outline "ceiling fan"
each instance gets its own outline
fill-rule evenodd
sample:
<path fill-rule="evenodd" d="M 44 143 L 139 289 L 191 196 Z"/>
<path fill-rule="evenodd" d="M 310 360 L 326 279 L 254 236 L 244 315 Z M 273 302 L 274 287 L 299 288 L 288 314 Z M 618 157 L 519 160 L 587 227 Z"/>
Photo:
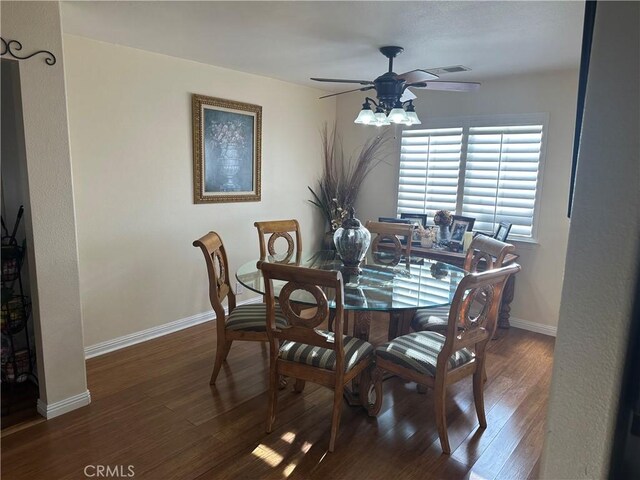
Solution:
<path fill-rule="evenodd" d="M 469 69 L 459 67 L 432 69 L 418 69 L 400 74 L 393 73 L 393 59 L 404 50 L 401 46 L 385 46 L 378 49 L 388 60 L 389 70 L 374 80 L 358 80 L 319 78 L 311 78 L 311 80 L 322 82 L 360 84 L 362 87 L 320 97 L 325 98 L 357 91 L 366 91 L 375 89 L 378 102 L 367 96 L 363 107 L 354 123 L 380 126 L 392 123 L 410 125 L 421 123 L 415 111 L 412 100 L 417 97 L 408 88 L 455 91 L 476 91 L 481 83 L 473 82 L 453 82 L 436 80 L 440 77 L 432 71 L 464 71 Z M 370 101 L 376 108 L 375 114 L 371 108 Z"/>

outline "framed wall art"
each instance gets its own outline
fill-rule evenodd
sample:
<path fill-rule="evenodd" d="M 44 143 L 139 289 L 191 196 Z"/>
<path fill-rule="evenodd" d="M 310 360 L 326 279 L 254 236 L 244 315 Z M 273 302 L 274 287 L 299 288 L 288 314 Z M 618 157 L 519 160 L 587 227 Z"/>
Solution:
<path fill-rule="evenodd" d="M 261 106 L 201 95 L 192 94 L 194 193 L 194 203 L 239 202 L 261 200 L 261 138 L 262 110 Z"/>

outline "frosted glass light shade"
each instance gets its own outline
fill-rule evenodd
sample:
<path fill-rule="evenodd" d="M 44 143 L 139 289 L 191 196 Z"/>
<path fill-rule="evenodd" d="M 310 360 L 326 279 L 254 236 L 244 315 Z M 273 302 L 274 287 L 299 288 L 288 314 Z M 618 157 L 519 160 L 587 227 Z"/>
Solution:
<path fill-rule="evenodd" d="M 407 125 L 410 125 L 421 124 L 421 122 L 417 115 L 415 111 L 407 111 L 406 114 L 408 118 L 408 122 Z"/>
<path fill-rule="evenodd" d="M 388 120 L 392 123 L 399 124 L 407 122 L 408 118 L 407 113 L 401 108 L 396 107 L 391 110 L 388 116 Z"/>
<path fill-rule="evenodd" d="M 357 117 L 353 123 L 360 124 L 366 124 L 364 125 L 376 124 L 377 120 L 376 116 L 372 110 L 363 108 L 359 113 Z"/>
<path fill-rule="evenodd" d="M 383 126 L 390 125 L 391 123 L 384 112 L 380 111 L 375 114 L 376 120 L 376 126 Z"/>

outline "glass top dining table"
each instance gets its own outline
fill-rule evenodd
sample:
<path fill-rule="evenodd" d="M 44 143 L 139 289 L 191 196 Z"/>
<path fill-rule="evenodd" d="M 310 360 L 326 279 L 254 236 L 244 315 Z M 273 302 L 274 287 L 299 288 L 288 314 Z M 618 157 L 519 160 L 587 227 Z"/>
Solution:
<path fill-rule="evenodd" d="M 344 286 L 344 310 L 371 311 L 399 311 L 438 307 L 450 305 L 458 285 L 466 273 L 463 269 L 444 263 L 422 258 L 415 258 L 407 265 L 404 259 L 393 266 L 393 256 L 383 253 L 375 255 L 369 252 L 361 265 L 362 273 L 358 275 L 343 274 Z M 342 264 L 337 252 L 330 250 L 303 254 L 299 259 L 286 262 L 297 266 L 327 270 L 341 270 Z M 237 270 L 236 279 L 247 288 L 257 293 L 264 294 L 265 288 L 262 275 L 257 266 L 257 259 L 244 264 Z M 297 291 L 301 297 L 291 299 L 303 303 L 315 303 L 306 291 Z M 335 307 L 333 294 L 328 290 L 327 297 L 330 307 Z M 282 263 L 282 257 L 267 257 L 266 261 Z M 274 286 L 276 296 L 284 283 L 275 281 Z"/>

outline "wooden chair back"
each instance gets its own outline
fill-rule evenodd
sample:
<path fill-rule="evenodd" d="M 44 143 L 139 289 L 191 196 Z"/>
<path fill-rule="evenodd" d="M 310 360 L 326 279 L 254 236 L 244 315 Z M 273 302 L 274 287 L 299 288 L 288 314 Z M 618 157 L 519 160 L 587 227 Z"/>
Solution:
<path fill-rule="evenodd" d="M 230 286 L 230 281 L 227 256 L 223 242 L 219 234 L 215 232 L 210 232 L 194 242 L 192 246 L 200 248 L 204 256 L 207 268 L 209 283 L 209 297 L 211 305 L 216 314 L 216 319 L 223 319 L 223 321 L 218 321 L 217 325 L 224 327 L 225 310 L 222 304 L 223 300 L 227 297 L 229 312 L 236 308 L 236 297 Z"/>
<path fill-rule="evenodd" d="M 484 357 L 484 350 L 488 341 L 494 334 L 497 324 L 497 320 L 503 289 L 510 275 L 517 273 L 522 268 L 515 263 L 508 266 L 476 273 L 470 273 L 465 276 L 456 289 L 449 313 L 446 337 L 445 343 L 438 357 L 438 368 L 445 368 L 451 355 L 463 348 L 473 347 L 477 357 Z M 472 311 L 472 306 L 478 306 L 478 311 Z"/>
<path fill-rule="evenodd" d="M 260 254 L 260 259 L 263 260 L 267 259 L 267 255 L 273 257 L 272 261 L 279 263 L 289 263 L 293 257 L 294 253 L 296 257 L 295 262 L 298 263 L 301 261 L 302 247 L 302 241 L 299 223 L 295 218 L 290 220 L 284 220 L 255 222 L 254 225 L 257 229 L 259 238 Z M 278 253 L 275 247 L 275 243 L 278 238 L 284 238 L 287 243 L 287 251 L 284 253 Z M 266 235 L 270 235 L 268 240 L 264 240 Z M 291 234 L 292 232 L 295 236 L 295 243 Z"/>
<path fill-rule="evenodd" d="M 409 265 L 411 250 L 412 237 L 414 226 L 410 224 L 367 221 L 365 228 L 369 230 L 371 234 L 376 234 L 371 244 L 371 250 L 374 260 L 378 263 L 382 263 L 390 265 L 397 265 L 400 261 L 404 252 L 405 259 L 407 266 Z M 388 257 L 389 251 L 380 249 L 380 242 L 385 240 L 390 241 L 393 245 L 393 257 Z M 403 247 L 399 237 L 406 237 L 406 245 Z"/>
<path fill-rule="evenodd" d="M 267 312 L 267 333 L 273 348 L 277 348 L 282 341 L 293 341 L 334 350 L 336 354 L 336 372 L 344 372 L 344 359 L 343 336 L 334 334 L 324 335 L 315 330 L 321 323 L 329 318 L 330 311 L 325 289 L 331 289 L 335 291 L 335 332 L 342 332 L 342 326 L 344 314 L 343 298 L 344 294 L 342 274 L 338 271 L 327 271 L 274 263 L 258 262 L 258 267 L 262 272 L 265 281 Z M 300 298 L 294 301 L 291 297 L 295 291 L 304 291 L 308 293 L 308 299 L 315 298 L 315 304 L 307 305 L 314 308 L 305 311 L 314 311 L 312 316 L 301 315 L 295 304 L 301 302 Z M 275 322 L 275 302 L 278 302 L 282 312 L 290 324 L 287 328 L 277 328 Z M 273 283 L 274 280 L 286 282 L 280 291 L 276 300 Z"/>
<path fill-rule="evenodd" d="M 515 246 L 484 235 L 477 235 L 472 241 L 467 252 L 463 268 L 469 272 L 476 272 L 478 269 L 478 264 L 484 259 L 486 267 L 485 270 L 489 270 L 501 267 L 506 255 L 515 251 Z"/>

